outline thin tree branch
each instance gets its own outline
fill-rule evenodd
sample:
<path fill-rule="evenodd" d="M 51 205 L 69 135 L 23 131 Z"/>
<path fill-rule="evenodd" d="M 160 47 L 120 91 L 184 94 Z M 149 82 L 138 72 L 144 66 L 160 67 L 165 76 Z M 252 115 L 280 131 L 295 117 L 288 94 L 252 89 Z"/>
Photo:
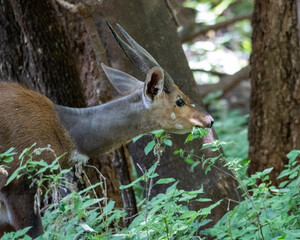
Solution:
<path fill-rule="evenodd" d="M 251 19 L 252 15 L 252 13 L 236 17 L 232 19 L 227 20 L 223 22 L 218 23 L 214 25 L 203 25 L 200 23 L 196 23 L 190 24 L 190 25 L 183 28 L 178 34 L 179 37 L 182 43 L 184 43 L 192 40 L 200 35 L 203 35 L 212 30 L 215 31 L 224 28 L 237 22 L 240 21 L 247 19 Z"/>
<path fill-rule="evenodd" d="M 211 92 L 222 91 L 222 95 L 219 98 L 223 97 L 240 83 L 240 82 L 249 78 L 251 66 L 247 66 L 236 73 L 232 75 L 225 76 L 225 77 L 220 79 L 220 81 L 216 84 L 206 84 L 198 86 L 199 91 L 202 98 L 204 97 Z"/>
<path fill-rule="evenodd" d="M 224 96 L 238 85 L 239 85 L 241 81 L 248 79 L 249 79 L 250 75 L 250 72 L 251 68 L 249 64 L 248 66 L 242 69 L 236 73 L 232 76 L 229 76 L 222 79 L 223 82 L 226 82 L 225 87 L 224 85 L 222 96 L 221 94 L 220 98 L 224 97 Z"/>
<path fill-rule="evenodd" d="M 216 71 L 211 70 L 197 69 L 190 69 L 194 72 L 202 72 L 210 74 L 215 75 L 222 78 L 226 76 L 231 76 L 225 73 L 223 73 Z"/>
<path fill-rule="evenodd" d="M 173 20 L 174 20 L 176 27 L 179 27 L 180 25 L 174 9 L 172 7 L 169 1 L 170 0 L 165 0 L 166 5 L 171 15 Z"/>

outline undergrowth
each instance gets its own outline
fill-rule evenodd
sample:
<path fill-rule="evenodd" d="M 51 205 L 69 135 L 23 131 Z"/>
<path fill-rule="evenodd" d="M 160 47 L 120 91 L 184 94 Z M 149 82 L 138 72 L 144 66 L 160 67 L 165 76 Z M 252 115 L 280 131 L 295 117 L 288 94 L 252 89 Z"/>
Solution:
<path fill-rule="evenodd" d="M 229 210 L 213 228 L 202 230 L 199 234 L 199 228 L 210 222 L 209 215 L 212 209 L 222 201 L 228 201 L 228 207 L 233 200 L 227 199 L 222 199 L 218 202 L 213 203 L 210 199 L 206 198 L 202 188 L 192 191 L 186 191 L 177 188 L 178 182 L 173 178 L 154 180 L 158 175 L 156 171 L 165 148 L 172 145 L 172 141 L 164 131 L 154 131 L 152 139 L 145 148 L 145 155 L 152 151 L 157 159 L 156 163 L 130 184 L 120 188 L 136 187 L 141 188 L 140 182 L 144 182 L 146 194 L 138 199 L 139 213 L 127 228 L 121 227 L 120 223 L 126 216 L 124 209 L 116 209 L 114 202 L 107 199 L 106 192 L 107 188 L 105 178 L 101 177 L 102 181 L 80 192 L 74 192 L 64 197 L 59 195 L 60 191 L 68 184 L 62 175 L 70 170 L 59 171 L 59 157 L 54 156 L 53 164 L 49 165 L 42 161 L 34 161 L 34 154 L 38 154 L 42 151 L 49 151 L 49 148 L 36 151 L 30 148 L 24 151 L 20 158 L 26 157 L 29 161 L 23 161 L 19 169 L 9 178 L 9 182 L 25 174 L 44 192 L 48 195 L 55 196 L 60 199 L 46 206 L 42 211 L 43 216 L 42 220 L 45 233 L 37 239 L 89 239 L 93 240 L 102 239 L 209 239 L 279 239 L 300 239 L 300 225 L 299 214 L 300 200 L 299 189 L 300 181 L 299 150 L 293 150 L 287 155 L 289 162 L 278 178 L 285 178 L 278 188 L 274 187 L 269 180 L 269 173 L 273 170 L 270 168 L 247 177 L 246 173 L 248 162 L 245 149 L 241 150 L 239 145 L 243 144 L 247 145 L 246 134 L 242 126 L 246 121 L 246 117 L 232 116 L 237 122 L 228 122 L 228 126 L 233 127 L 239 136 L 233 142 L 214 140 L 202 146 L 216 152 L 216 158 L 203 159 L 192 152 L 187 152 L 183 149 L 176 151 L 193 169 L 200 164 L 208 172 L 213 168 L 216 161 L 222 161 L 231 171 L 232 177 L 236 179 L 244 198 L 233 210 Z M 14 152 L 10 150 L 0 156 L 0 174 L 5 174 L 9 162 L 13 160 Z M 187 208 L 190 201 L 211 202 L 211 206 L 193 212 Z M 28 228 L 16 232 L 5 234 L 2 239 L 30 239 L 26 234 Z M 165 192 L 154 197 L 150 195 L 152 187 L 156 184 L 169 184 L 173 183 Z M 203 129 L 195 128 L 185 141 L 192 141 L 208 134 Z M 101 186 L 104 197 L 99 198 L 89 192 L 97 186 Z M 224 157 L 221 146 L 229 157 Z M 226 130 L 220 136 L 226 136 Z M 225 140 L 232 140 L 234 137 L 229 137 Z M 222 127 L 216 125 L 217 129 Z"/>

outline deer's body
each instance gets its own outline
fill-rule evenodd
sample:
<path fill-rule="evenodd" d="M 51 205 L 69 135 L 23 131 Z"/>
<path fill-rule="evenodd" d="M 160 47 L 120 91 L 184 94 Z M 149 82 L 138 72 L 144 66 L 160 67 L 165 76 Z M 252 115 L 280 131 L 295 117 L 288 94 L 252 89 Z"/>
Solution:
<path fill-rule="evenodd" d="M 71 153 L 76 149 L 68 133 L 60 123 L 54 108 L 54 104 L 46 97 L 34 91 L 28 90 L 15 83 L 10 83 L 0 82 L 0 111 L 1 115 L 0 120 L 0 152 L 2 153 L 14 146 L 16 152 L 21 153 L 24 149 L 29 147 L 35 143 L 37 143 L 37 147 L 45 147 L 49 144 L 58 156 L 67 153 L 62 160 L 63 163 L 67 163 Z M 10 175 L 19 165 L 18 161 L 13 161 L 7 170 Z M 45 152 L 42 154 L 50 154 L 41 157 L 46 160 L 53 158 L 53 154 Z M 2 189 L 6 181 L 4 177 L 1 174 L 0 183 L 0 189 Z"/>
<path fill-rule="evenodd" d="M 63 163 L 67 163 L 71 153 L 76 149 L 68 133 L 60 124 L 57 116 L 55 112 L 53 103 L 47 98 L 36 92 L 27 90 L 17 84 L 0 82 L 0 87 L 0 152 L 2 153 L 14 146 L 16 152 L 21 153 L 26 148 L 30 147 L 32 144 L 37 143 L 37 147 L 46 147 L 49 143 L 58 156 L 66 152 L 67 154 L 61 159 Z M 36 236 L 42 232 L 40 216 L 33 211 L 34 207 L 34 202 L 35 188 L 29 188 L 30 183 L 27 179 L 23 178 L 14 181 L 5 187 L 7 177 L 0 173 L 0 224 L 7 221 L 17 229 L 21 229 L 27 226 L 33 226 L 33 230 L 32 236 Z M 8 178 L 19 166 L 19 162 L 16 156 L 14 161 L 9 164 L 8 173 Z M 41 157 L 46 161 L 54 160 L 52 153 L 45 151 Z"/>
<path fill-rule="evenodd" d="M 105 66 L 103 68 L 110 81 L 119 92 L 126 93 L 123 97 L 100 106 L 80 109 L 55 105 L 47 98 L 36 92 L 28 90 L 15 83 L 0 83 L 0 152 L 4 152 L 13 146 L 18 153 L 36 143 L 36 147 L 46 148 L 49 144 L 58 156 L 67 153 L 59 160 L 62 167 L 71 166 L 72 162 L 77 161 L 81 158 L 93 157 L 112 149 L 140 134 L 159 129 L 164 129 L 172 132 L 181 133 L 189 131 L 195 125 L 205 128 L 213 125 L 213 118 L 193 102 L 178 89 L 170 77 L 146 51 L 142 48 L 122 29 L 121 30 L 133 48 L 129 46 L 119 38 L 110 26 L 114 36 L 121 47 L 131 60 L 135 62 L 147 75 L 144 83 L 125 73 Z M 28 234 L 34 238 L 43 232 L 39 214 L 34 212 L 34 198 L 36 191 L 36 187 L 30 188 L 30 181 L 24 177 L 5 185 L 7 177 L 0 172 L 0 234 L 7 229 L 1 229 L 1 225 L 8 223 L 18 230 L 28 226 L 32 226 Z M 19 165 L 19 160 L 16 156 L 14 161 L 8 164 L 8 177 L 14 172 Z M 49 163 L 54 159 L 53 154 L 46 151 L 39 157 Z"/>

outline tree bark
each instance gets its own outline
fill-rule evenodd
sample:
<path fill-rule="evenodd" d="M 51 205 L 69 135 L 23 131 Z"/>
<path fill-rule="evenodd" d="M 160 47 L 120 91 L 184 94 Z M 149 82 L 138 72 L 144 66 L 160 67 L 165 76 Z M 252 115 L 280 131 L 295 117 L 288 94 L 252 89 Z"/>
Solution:
<path fill-rule="evenodd" d="M 101 63 L 108 64 L 109 52 L 106 52 L 102 44 L 102 40 L 99 36 L 96 26 L 93 19 L 93 12 L 100 6 L 85 6 L 83 2 L 83 5 L 73 5 L 75 12 L 71 12 L 66 7 L 59 12 L 62 22 L 66 22 L 66 28 L 72 47 L 72 52 L 76 53 L 76 65 L 79 70 L 81 80 L 86 90 L 85 92 L 88 99 L 88 106 L 98 105 L 99 103 L 105 103 L 113 99 L 115 92 L 103 71 L 100 65 Z M 94 184 L 101 180 L 98 171 L 95 171 L 95 167 L 100 170 L 102 174 L 106 179 L 105 183 L 107 184 L 106 193 L 108 198 L 116 202 L 115 207 L 122 208 L 126 211 L 127 215 L 123 222 L 126 227 L 130 224 L 137 212 L 136 202 L 133 188 L 124 189 L 120 190 L 120 185 L 128 185 L 133 178 L 131 171 L 132 168 L 129 155 L 127 153 L 127 148 L 122 146 L 121 148 L 102 155 L 96 159 L 90 159 L 88 163 L 94 167 L 90 168 L 85 168 L 89 181 Z M 100 36 L 108 34 L 105 21 L 101 24 L 105 26 L 105 31 L 98 26 L 100 32 Z M 103 191 L 99 187 L 97 193 L 102 195 Z M 68 2 L 59 1 L 62 6 Z"/>
<path fill-rule="evenodd" d="M 86 97 L 89 106 L 108 101 L 112 99 L 110 86 L 95 66 L 95 56 L 89 37 L 86 33 L 84 24 L 81 19 L 60 8 L 55 1 L 26 1 L 13 0 L 9 1 L 1 1 L 0 8 L 0 76 L 2 81 L 16 81 L 32 89 L 36 89 L 51 99 L 55 103 L 73 107 L 86 107 Z M 137 213 L 133 189 L 120 191 L 119 185 L 128 183 L 131 179 L 123 149 L 104 155 L 97 159 L 91 159 L 88 163 L 97 167 L 106 178 L 108 198 L 116 201 L 116 207 L 125 208 L 130 217 Z M 86 168 L 85 170 L 91 182 L 95 183 L 99 181 L 99 173 L 93 168 Z M 98 189 L 98 197 L 103 193 Z M 96 94 L 101 92 L 101 98 Z M 131 222 L 126 220 L 125 224 Z"/>
<path fill-rule="evenodd" d="M 197 89 L 196 83 L 193 78 L 176 32 L 176 26 L 164 1 L 157 0 L 153 1 L 132 0 L 122 1 L 112 0 L 114 1 L 104 1 L 99 15 L 106 17 L 113 25 L 117 22 L 142 46 L 149 52 L 170 75 L 183 92 L 199 103 L 201 102 Z M 172 153 L 183 146 L 186 136 L 177 135 L 171 134 L 173 144 L 172 148 L 167 148 L 161 159 L 160 165 L 157 170 L 161 178 L 173 177 L 179 181 L 179 188 L 187 190 L 194 190 L 204 186 L 205 196 L 210 198 L 215 202 L 223 198 L 239 199 L 234 181 L 224 173 L 214 169 L 206 175 L 201 167 L 197 167 L 194 172 L 191 172 L 190 165 L 186 164 L 178 155 Z M 129 73 L 143 81 L 146 77 L 137 70 L 128 60 L 122 51 L 113 47 L 116 44 L 111 35 L 105 36 L 101 30 L 101 35 L 104 40 L 105 37 L 105 48 L 107 51 L 108 60 L 113 67 Z M 139 164 L 144 169 L 148 169 L 153 165 L 156 160 L 152 153 L 145 157 L 144 148 L 149 140 L 149 138 L 144 138 L 133 144 L 129 144 L 129 149 L 135 165 Z M 227 202 L 224 200 L 220 207 L 216 208 L 211 217 L 215 222 L 222 217 L 227 211 Z M 165 191 L 168 186 L 162 185 L 155 185 L 152 191 L 152 196 Z M 202 144 L 211 140 L 206 138 L 201 141 L 196 141 L 189 146 L 190 149 L 200 149 Z M 190 204 L 189 208 L 198 210 L 206 205 L 200 203 L 195 201 Z M 199 152 L 198 150 L 198 155 L 206 157 L 216 156 L 215 153 L 207 151 Z M 226 171 L 228 171 L 219 162 L 217 166 Z M 99 23 L 103 22 L 103 19 L 98 19 Z M 141 174 L 138 167 L 136 167 L 139 174 Z M 105 25 L 104 29 L 108 29 Z"/>
<path fill-rule="evenodd" d="M 2 1 L 1 12 L 1 34 L 0 57 L 2 69 L 2 74 L 3 79 L 9 79 L 15 81 L 21 82 L 31 88 L 37 89 L 42 93 L 49 97 L 56 103 L 63 103 L 69 106 L 75 106 L 79 107 L 86 106 L 81 84 L 77 70 L 74 65 L 74 60 L 61 25 L 59 25 L 58 19 L 49 1 L 25 1 L 12 0 L 10 1 Z"/>
<path fill-rule="evenodd" d="M 249 157 L 251 161 L 249 168 L 249 174 L 271 167 L 275 167 L 271 174 L 271 178 L 272 182 L 278 183 L 276 178 L 287 162 L 286 154 L 291 150 L 300 148 L 300 107 L 300 52 L 297 21 L 297 10 L 296 1 L 292 0 L 279 1 L 267 0 L 256 0 L 254 9 L 253 20 L 253 33 L 252 37 L 253 51 L 251 57 L 251 83 L 252 87 L 251 94 L 249 134 L 249 140 L 250 144 L 249 153 Z"/>

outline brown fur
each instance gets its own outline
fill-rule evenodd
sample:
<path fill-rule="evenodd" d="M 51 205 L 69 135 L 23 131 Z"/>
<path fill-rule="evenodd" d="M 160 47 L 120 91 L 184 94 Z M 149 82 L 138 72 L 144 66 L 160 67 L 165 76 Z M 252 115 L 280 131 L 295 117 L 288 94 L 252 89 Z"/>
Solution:
<path fill-rule="evenodd" d="M 70 137 L 64 128 L 60 125 L 54 109 L 53 103 L 46 97 L 36 92 L 28 90 L 15 83 L 8 83 L 0 82 L 0 153 L 4 152 L 13 146 L 19 155 L 25 149 L 36 143 L 36 147 L 46 148 L 50 144 L 56 155 L 59 156 L 67 152 L 67 154 L 59 161 L 63 166 L 68 165 L 68 161 L 70 157 L 70 153 L 75 149 Z M 32 212 L 28 212 L 33 206 L 34 200 L 35 188 L 29 189 L 30 182 L 25 178 L 21 178 L 12 182 L 7 186 L 5 186 L 7 179 L 18 167 L 19 163 L 18 155 L 16 155 L 13 162 L 8 164 L 8 177 L 2 174 L 0 172 L 0 198 L 4 203 L 6 207 L 11 213 L 14 227 L 18 230 L 30 225 L 36 227 L 37 232 L 31 235 L 36 236 L 42 232 L 40 217 Z M 40 157 L 44 160 L 49 163 L 55 159 L 52 152 L 44 151 Z M 24 216 L 33 216 L 28 220 L 24 220 Z"/>

